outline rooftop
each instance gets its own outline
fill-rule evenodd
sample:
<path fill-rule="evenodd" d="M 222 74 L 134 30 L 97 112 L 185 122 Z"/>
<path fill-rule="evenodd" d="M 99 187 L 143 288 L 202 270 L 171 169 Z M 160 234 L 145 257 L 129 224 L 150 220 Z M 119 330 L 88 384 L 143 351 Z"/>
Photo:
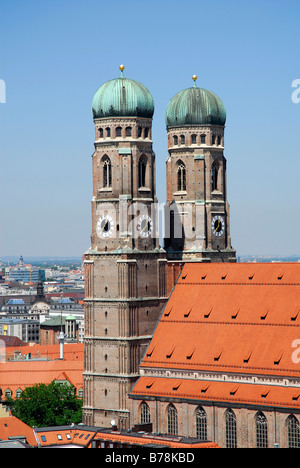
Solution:
<path fill-rule="evenodd" d="M 161 318 L 141 365 L 142 376 L 132 391 L 132 395 L 165 395 L 199 399 L 253 401 L 300 408 L 299 388 L 300 370 L 299 364 L 292 358 L 294 340 L 299 339 L 300 311 L 300 263 L 252 264 L 215 264 L 187 263 L 162 314 Z M 172 369 L 172 378 L 179 376 L 174 380 L 164 378 L 163 369 L 168 370 Z M 153 378 L 158 367 L 161 371 L 161 378 Z M 180 373 L 184 372 L 180 380 Z M 254 383 L 262 385 L 250 385 Z"/>

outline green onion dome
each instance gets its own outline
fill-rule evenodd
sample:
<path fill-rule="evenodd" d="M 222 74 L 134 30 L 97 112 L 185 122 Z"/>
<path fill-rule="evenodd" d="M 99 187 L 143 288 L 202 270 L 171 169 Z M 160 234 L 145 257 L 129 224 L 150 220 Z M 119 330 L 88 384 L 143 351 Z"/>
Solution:
<path fill-rule="evenodd" d="M 195 83 L 193 87 L 181 91 L 172 98 L 167 108 L 165 118 L 167 128 L 175 126 L 204 125 L 219 125 L 224 126 L 226 121 L 226 111 L 223 103 L 219 97 L 211 91 L 197 87 Z M 195 82 L 197 77 L 194 74 L 193 78 Z"/>
<path fill-rule="evenodd" d="M 152 95 L 146 87 L 137 81 L 126 78 L 123 75 L 124 66 L 120 65 L 121 77 L 116 79 L 111 80 L 103 84 L 98 90 L 94 96 L 92 103 L 92 108 L 93 118 L 95 119 L 107 117 L 116 117 L 120 116 L 127 117 L 139 117 L 152 118 L 154 111 L 154 101 Z"/>

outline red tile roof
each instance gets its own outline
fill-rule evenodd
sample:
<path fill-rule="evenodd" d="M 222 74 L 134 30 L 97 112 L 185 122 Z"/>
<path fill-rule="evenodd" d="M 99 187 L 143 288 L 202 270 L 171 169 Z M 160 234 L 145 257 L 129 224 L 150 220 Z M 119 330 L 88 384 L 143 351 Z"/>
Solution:
<path fill-rule="evenodd" d="M 66 379 L 78 390 L 83 387 L 83 362 L 59 360 L 49 361 L 29 361 L 4 362 L 0 363 L 0 386 L 4 394 L 8 389 L 12 392 L 12 396 L 15 397 L 18 389 L 22 390 L 26 387 L 32 386 L 39 383 L 49 384 L 54 380 Z"/>
<path fill-rule="evenodd" d="M 29 426 L 24 423 L 16 417 L 11 416 L 7 417 L 0 418 L 0 440 L 8 440 L 12 438 L 24 437 L 29 445 L 36 446 L 37 444 L 34 434 L 33 429 Z"/>
<path fill-rule="evenodd" d="M 300 263 L 282 263 L 240 264 L 221 263 L 217 264 L 187 263 L 164 310 L 151 342 L 141 365 L 141 370 L 165 369 L 224 374 L 234 374 L 296 378 L 300 378 L 300 364 L 292 359 L 294 340 L 300 339 Z M 280 404 L 292 404 L 293 389 L 288 393 L 272 387 L 270 398 Z M 245 386 L 237 392 L 246 400 L 257 399 L 253 394 L 258 387 Z M 145 395 L 155 391 L 166 393 L 164 379 L 155 379 L 155 382 L 147 392 L 144 387 Z M 213 387 L 217 393 L 210 398 L 222 399 L 227 384 L 218 382 Z M 192 396 L 187 383 L 182 382 L 176 395 L 184 392 Z M 146 380 L 142 376 L 132 393 L 140 392 Z M 196 389 L 196 383 L 190 381 L 191 390 Z"/>

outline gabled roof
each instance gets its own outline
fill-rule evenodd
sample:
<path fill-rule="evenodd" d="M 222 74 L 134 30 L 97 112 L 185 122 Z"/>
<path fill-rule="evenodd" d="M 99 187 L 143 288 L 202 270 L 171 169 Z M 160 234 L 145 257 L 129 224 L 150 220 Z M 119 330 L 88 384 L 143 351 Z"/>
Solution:
<path fill-rule="evenodd" d="M 51 361 L 29 361 L 0 362 L 0 387 L 4 393 L 8 389 L 13 392 L 13 397 L 15 397 L 15 392 L 20 389 L 22 390 L 26 387 L 29 387 L 39 383 L 49 384 L 55 380 L 59 380 L 63 377 L 76 387 L 77 390 L 83 387 L 83 362 L 59 360 Z"/>
<path fill-rule="evenodd" d="M 37 445 L 33 430 L 30 426 L 27 425 L 17 418 L 13 416 L 9 416 L 11 417 L 6 417 L 0 418 L 0 439 L 4 441 L 20 438 L 21 440 L 25 439 L 29 445 L 35 446 Z"/>
<path fill-rule="evenodd" d="M 142 368 L 155 367 L 212 370 L 210 371 L 300 376 L 300 366 L 292 360 L 292 342 L 300 337 L 300 263 L 294 264 L 213 264 L 187 263 L 164 310 L 150 345 L 141 364 Z"/>
<path fill-rule="evenodd" d="M 293 358 L 293 354 L 300 346 L 296 340 L 300 340 L 300 263 L 280 263 L 240 264 L 220 263 L 216 264 L 186 263 L 170 298 L 164 309 L 152 340 L 141 364 L 141 377 L 131 393 L 132 396 L 152 396 L 156 395 L 183 398 L 210 399 L 216 401 L 232 401 L 236 398 L 240 398 L 240 402 L 252 401 L 258 404 L 270 404 L 300 408 L 300 399 L 297 395 L 297 383 L 300 376 L 300 366 L 298 360 Z M 227 390 L 232 384 L 223 381 L 227 376 L 233 380 L 241 378 L 241 384 L 237 392 L 231 395 Z M 262 385 L 251 385 L 255 376 L 262 383 L 264 379 L 270 383 L 265 397 L 261 397 Z M 177 385 L 165 376 L 167 370 L 173 371 L 173 377 L 177 374 L 180 378 L 177 391 L 173 390 Z M 207 392 L 203 392 L 202 384 L 207 379 L 210 383 Z M 161 378 L 157 378 L 157 370 L 160 370 Z"/>

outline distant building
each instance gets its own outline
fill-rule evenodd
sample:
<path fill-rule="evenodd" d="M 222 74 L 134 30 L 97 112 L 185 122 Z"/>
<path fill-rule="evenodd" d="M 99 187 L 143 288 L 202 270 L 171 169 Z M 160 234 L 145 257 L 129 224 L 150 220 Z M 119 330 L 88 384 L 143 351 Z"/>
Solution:
<path fill-rule="evenodd" d="M 0 319 L 0 335 L 5 335 L 17 337 L 21 340 L 25 342 L 34 342 L 39 343 L 40 337 L 40 324 L 38 320 L 34 320 L 16 319 L 11 318 L 9 319 Z"/>
<path fill-rule="evenodd" d="M 14 269 L 10 269 L 8 280 L 10 281 L 14 281 L 28 283 L 36 283 L 39 281 L 40 275 L 44 282 L 45 278 L 45 272 L 44 270 L 40 270 L 36 268 L 21 267 L 17 267 Z"/>

